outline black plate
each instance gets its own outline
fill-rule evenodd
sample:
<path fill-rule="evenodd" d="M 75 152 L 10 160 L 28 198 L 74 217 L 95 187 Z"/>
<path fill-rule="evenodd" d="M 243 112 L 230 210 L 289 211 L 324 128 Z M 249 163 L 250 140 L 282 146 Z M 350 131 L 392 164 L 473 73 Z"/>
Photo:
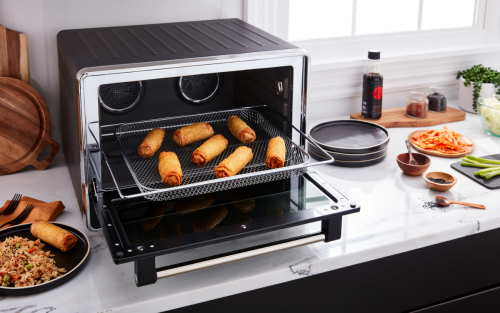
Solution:
<path fill-rule="evenodd" d="M 329 151 L 325 150 L 328 154 L 334 157 L 335 161 L 366 161 L 374 159 L 382 156 L 387 153 L 387 146 L 379 151 L 369 153 L 355 154 L 349 154 Z M 324 153 L 320 152 L 318 148 L 312 145 L 308 145 L 309 150 L 320 156 L 324 157 Z"/>
<path fill-rule="evenodd" d="M 474 176 L 474 172 L 481 170 L 481 168 L 469 167 L 464 167 L 460 165 L 461 161 L 451 164 L 451 167 L 481 185 L 489 189 L 500 189 L 500 175 L 487 180 L 480 178 Z M 482 156 L 479 158 L 498 160 L 500 160 L 500 154 L 496 154 L 492 155 Z"/>
<path fill-rule="evenodd" d="M 0 295 L 5 296 L 23 296 L 30 295 L 50 290 L 59 286 L 67 282 L 78 274 L 88 260 L 88 256 L 90 251 L 90 245 L 87 236 L 79 230 L 70 226 L 63 224 L 52 222 L 51 223 L 60 227 L 68 231 L 76 236 L 78 240 L 75 246 L 67 252 L 63 252 L 55 247 L 43 242 L 45 245 L 42 251 L 50 251 L 54 256 L 56 266 L 60 268 L 65 268 L 67 272 L 56 278 L 38 285 L 25 287 L 0 287 Z M 0 241 L 4 241 L 8 237 L 18 236 L 32 240 L 38 239 L 32 235 L 30 231 L 31 223 L 21 225 L 10 227 L 0 231 Z"/>
<path fill-rule="evenodd" d="M 373 123 L 357 120 L 334 120 L 316 125 L 310 130 L 309 137 L 311 138 L 323 148 L 329 151 L 350 154 L 359 154 L 375 152 L 384 149 L 388 144 L 390 137 L 387 129 L 382 126 Z"/>
<path fill-rule="evenodd" d="M 386 152 L 383 155 L 376 158 L 370 160 L 358 161 L 341 161 L 336 159 L 333 163 L 329 164 L 330 165 L 342 167 L 365 167 L 373 165 L 380 163 L 386 158 L 387 154 L 387 150 L 383 150 Z M 314 157 L 318 159 L 328 159 L 312 151 L 311 146 L 309 146 L 308 152 Z"/>

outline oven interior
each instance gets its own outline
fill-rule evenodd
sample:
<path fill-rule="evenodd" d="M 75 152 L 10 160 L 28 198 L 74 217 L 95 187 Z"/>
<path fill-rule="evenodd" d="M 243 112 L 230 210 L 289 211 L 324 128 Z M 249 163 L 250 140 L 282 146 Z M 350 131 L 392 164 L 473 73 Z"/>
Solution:
<path fill-rule="evenodd" d="M 291 137 L 292 95 L 292 88 L 293 66 L 208 74 L 193 76 L 156 79 L 141 82 L 121 83 L 101 86 L 99 92 L 100 144 L 111 166 L 119 187 L 133 187 L 135 183 L 125 163 L 114 134 L 116 127 L 122 123 L 129 123 L 160 118 L 212 112 L 245 107 L 257 107 L 265 104 L 282 115 L 281 119 L 268 110 L 256 109 L 275 127 L 286 135 Z M 102 177 L 101 185 L 103 190 L 113 190 L 115 186 L 109 171 L 101 158 L 96 154 L 92 154 L 93 162 L 101 162 Z"/>

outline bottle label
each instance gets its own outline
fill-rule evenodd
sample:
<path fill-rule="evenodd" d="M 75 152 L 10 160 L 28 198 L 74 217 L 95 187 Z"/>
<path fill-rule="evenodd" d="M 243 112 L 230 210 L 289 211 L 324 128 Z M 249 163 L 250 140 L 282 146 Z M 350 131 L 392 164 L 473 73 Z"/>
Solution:
<path fill-rule="evenodd" d="M 379 86 L 380 87 L 376 87 L 373 91 L 372 93 L 373 97 L 377 100 L 380 100 L 382 98 L 383 88 Z"/>

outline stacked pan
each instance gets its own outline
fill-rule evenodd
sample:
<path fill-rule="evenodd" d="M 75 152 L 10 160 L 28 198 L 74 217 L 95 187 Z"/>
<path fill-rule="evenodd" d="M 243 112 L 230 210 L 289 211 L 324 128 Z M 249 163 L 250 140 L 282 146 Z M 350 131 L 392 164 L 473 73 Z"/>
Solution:
<path fill-rule="evenodd" d="M 359 120 L 335 120 L 322 123 L 315 126 L 310 130 L 309 136 L 330 155 L 336 159 L 331 165 L 345 167 L 362 167 L 374 165 L 383 161 L 387 155 L 388 145 L 390 138 L 389 133 L 385 127 L 372 123 Z M 314 158 L 321 159 L 326 159 L 326 155 L 313 145 L 308 145 L 308 151 Z"/>

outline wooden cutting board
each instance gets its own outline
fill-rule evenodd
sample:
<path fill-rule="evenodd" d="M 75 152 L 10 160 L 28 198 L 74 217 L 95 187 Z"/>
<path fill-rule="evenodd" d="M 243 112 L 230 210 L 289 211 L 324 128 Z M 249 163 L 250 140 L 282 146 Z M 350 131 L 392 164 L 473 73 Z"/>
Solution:
<path fill-rule="evenodd" d="M 26 83 L 17 79 L 6 77 L 0 77 L 0 175 L 12 173 L 17 171 L 31 164 L 37 168 L 42 170 L 47 168 L 59 149 L 59 145 L 54 141 L 50 139 L 51 122 L 49 112 L 46 103 L 38 92 Z M 51 149 L 49 156 L 44 160 L 38 161 L 38 157 L 46 145 L 49 145 Z"/>
<path fill-rule="evenodd" d="M 28 43 L 27 36 L 23 33 L 10 30 L 4 27 L 0 23 L 0 77 L 10 77 L 18 79 L 30 85 L 30 78 L 28 56 Z"/>
<path fill-rule="evenodd" d="M 446 112 L 442 113 L 437 113 L 429 112 L 427 118 L 423 119 L 416 119 L 408 117 L 405 114 L 406 106 L 387 109 L 382 109 L 382 117 L 377 120 L 371 120 L 363 118 L 360 113 L 355 113 L 350 115 L 351 119 L 363 120 L 378 124 L 387 128 L 404 127 L 424 127 L 431 126 L 453 122 L 465 120 L 466 116 L 466 112 L 454 108 L 448 107 Z"/>

